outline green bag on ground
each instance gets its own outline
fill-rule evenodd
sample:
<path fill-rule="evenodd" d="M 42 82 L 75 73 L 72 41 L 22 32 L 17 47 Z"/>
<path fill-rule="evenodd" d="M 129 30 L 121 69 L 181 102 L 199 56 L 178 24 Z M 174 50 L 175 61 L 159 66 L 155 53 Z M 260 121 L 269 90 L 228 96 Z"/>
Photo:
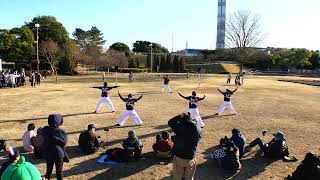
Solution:
<path fill-rule="evenodd" d="M 41 175 L 37 168 L 32 164 L 28 162 L 25 161 L 25 157 L 21 156 L 18 162 L 16 163 L 14 163 L 7 167 L 7 168 L 4 172 L 1 177 L 1 180 L 41 180 Z"/>

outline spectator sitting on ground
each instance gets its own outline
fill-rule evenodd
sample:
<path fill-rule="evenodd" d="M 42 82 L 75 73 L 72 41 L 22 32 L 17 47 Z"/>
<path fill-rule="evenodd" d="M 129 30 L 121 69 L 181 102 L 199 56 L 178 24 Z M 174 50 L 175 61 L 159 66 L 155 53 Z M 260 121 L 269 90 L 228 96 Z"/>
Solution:
<path fill-rule="evenodd" d="M 31 145 L 32 145 L 34 149 L 34 153 L 35 159 L 42 158 L 44 157 L 44 153 L 46 149 L 46 147 L 44 145 L 44 136 L 42 134 L 42 129 L 40 126 L 37 130 L 37 134 L 36 136 L 31 138 Z"/>
<path fill-rule="evenodd" d="M 232 140 L 234 144 L 239 150 L 239 155 L 240 159 L 243 157 L 245 148 L 245 143 L 246 139 L 245 138 L 240 132 L 241 131 L 237 129 L 233 129 L 232 131 L 232 135 L 230 139 Z"/>
<path fill-rule="evenodd" d="M 260 149 L 262 149 L 263 153 L 262 156 L 270 158 L 282 158 L 289 155 L 288 147 L 284 138 L 284 134 L 283 133 L 279 131 L 279 132 L 273 134 L 273 139 L 268 143 L 263 142 L 260 138 L 257 138 L 248 145 L 245 149 L 246 152 L 250 152 L 253 147 L 257 145 L 259 145 Z"/>
<path fill-rule="evenodd" d="M 220 140 L 219 149 L 215 150 L 212 155 L 213 159 L 218 161 L 218 163 L 219 167 L 224 169 L 225 170 L 231 171 L 231 173 L 235 173 L 237 170 L 241 169 L 241 164 L 239 158 L 239 151 L 235 144 L 234 144 L 232 140 L 225 137 Z"/>
<path fill-rule="evenodd" d="M 134 157 L 135 160 L 139 160 L 140 158 L 143 146 L 140 141 L 136 136 L 134 131 L 132 130 L 131 129 L 128 133 L 128 138 L 122 143 L 123 147 L 127 153 L 129 157 Z"/>
<path fill-rule="evenodd" d="M 34 147 L 31 144 L 31 138 L 36 137 L 36 135 L 34 131 L 35 127 L 36 126 L 32 123 L 28 125 L 27 130 L 23 135 L 22 137 L 23 141 L 23 146 L 25 151 L 29 152 L 33 152 L 34 151 Z"/>
<path fill-rule="evenodd" d="M 87 154 L 92 154 L 98 151 L 100 147 L 103 142 L 99 143 L 98 138 L 95 133 L 96 128 L 95 124 L 89 124 L 88 127 L 88 129 L 80 134 L 78 144 L 79 142 L 79 146 L 82 151 Z"/>
<path fill-rule="evenodd" d="M 157 140 L 155 144 L 153 145 L 153 149 L 156 154 L 157 157 L 164 158 L 169 158 L 171 156 L 171 152 L 173 147 L 173 143 L 170 139 L 170 136 L 168 132 L 167 131 L 163 131 L 161 134 L 161 137 L 157 136 Z"/>
<path fill-rule="evenodd" d="M 20 156 L 19 151 L 18 151 L 12 147 L 8 146 L 6 148 L 8 152 L 9 158 L 9 160 L 2 164 L 0 170 L 0 179 L 3 173 L 6 169 L 7 167 L 13 163 L 15 163 L 19 160 Z"/>

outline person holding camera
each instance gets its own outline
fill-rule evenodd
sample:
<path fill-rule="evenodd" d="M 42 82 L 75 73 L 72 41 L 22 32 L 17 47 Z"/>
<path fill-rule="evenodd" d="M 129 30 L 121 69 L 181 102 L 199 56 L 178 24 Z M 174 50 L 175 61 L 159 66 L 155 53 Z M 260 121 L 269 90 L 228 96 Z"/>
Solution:
<path fill-rule="evenodd" d="M 198 123 L 192 121 L 191 117 L 189 112 L 187 112 L 174 117 L 168 121 L 168 124 L 175 134 L 174 144 L 172 152 L 173 158 L 173 169 L 172 173 L 174 180 L 180 180 L 183 178 L 186 180 L 192 180 L 194 176 L 196 169 L 196 151 L 198 143 L 201 137 L 201 129 Z"/>
<path fill-rule="evenodd" d="M 258 145 L 263 152 L 262 156 L 264 157 L 275 158 L 282 158 L 289 155 L 288 147 L 285 140 L 284 135 L 282 132 L 279 131 L 273 134 L 274 137 L 273 138 L 270 142 L 266 143 L 260 138 L 257 138 L 248 145 L 245 149 L 246 152 L 250 152 L 252 148 Z M 266 133 L 264 130 L 263 135 Z"/>
<path fill-rule="evenodd" d="M 96 125 L 94 124 L 89 124 L 88 127 L 88 129 L 80 134 L 78 144 L 79 142 L 79 146 L 82 151 L 87 154 L 92 154 L 98 151 L 101 146 L 103 142 L 103 141 L 99 143 L 99 139 L 98 141 L 99 136 L 96 136 L 95 132 L 96 128 Z"/>

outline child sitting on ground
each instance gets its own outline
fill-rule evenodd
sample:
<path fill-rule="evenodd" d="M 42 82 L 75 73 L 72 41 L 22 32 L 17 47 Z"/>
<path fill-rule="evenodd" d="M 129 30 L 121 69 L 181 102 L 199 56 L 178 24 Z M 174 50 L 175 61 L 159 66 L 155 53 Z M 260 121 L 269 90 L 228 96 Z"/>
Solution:
<path fill-rule="evenodd" d="M 27 130 L 23 135 L 22 137 L 23 141 L 23 146 L 25 151 L 29 152 L 33 152 L 34 151 L 34 147 L 31 144 L 31 138 L 35 137 L 36 135 L 35 131 L 34 133 L 35 125 L 32 123 L 28 125 Z"/>
<path fill-rule="evenodd" d="M 161 136 L 159 135 L 158 134 L 156 138 L 156 142 L 153 146 L 153 149 L 156 154 L 157 157 L 162 158 L 167 158 L 171 157 L 171 152 L 173 147 L 173 143 L 170 139 L 169 137 L 170 137 L 169 133 L 167 131 L 163 131 L 161 134 Z"/>

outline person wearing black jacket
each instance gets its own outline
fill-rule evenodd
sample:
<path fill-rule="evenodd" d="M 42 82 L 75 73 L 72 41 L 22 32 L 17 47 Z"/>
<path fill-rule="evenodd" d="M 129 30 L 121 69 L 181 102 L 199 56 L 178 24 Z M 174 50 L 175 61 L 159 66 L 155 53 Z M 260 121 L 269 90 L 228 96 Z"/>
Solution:
<path fill-rule="evenodd" d="M 88 126 L 88 130 L 85 131 L 80 134 L 78 144 L 79 142 L 79 146 L 82 151 L 87 154 L 92 154 L 98 151 L 100 147 L 100 144 L 96 135 L 95 132 L 96 127 L 95 124 L 89 124 Z"/>
<path fill-rule="evenodd" d="M 56 174 L 57 180 L 62 180 L 63 178 L 62 172 L 63 166 L 63 162 L 69 162 L 68 157 L 64 149 L 67 143 L 67 134 L 63 129 L 59 128 L 63 123 L 63 119 L 62 115 L 58 114 L 51 114 L 48 118 L 48 124 L 49 126 L 44 127 L 41 131 L 41 133 L 44 137 L 46 150 L 45 150 L 44 154 L 46 161 L 47 170 L 46 171 L 45 177 L 49 180 L 52 173 L 53 167 L 55 164 L 56 168 Z"/>
<path fill-rule="evenodd" d="M 142 121 L 136 112 L 134 108 L 135 101 L 136 102 L 137 102 L 144 96 L 142 95 L 138 98 L 133 98 L 132 94 L 128 94 L 128 98 L 123 98 L 120 93 L 121 92 L 118 92 L 119 96 L 122 101 L 126 103 L 126 110 L 124 114 L 122 115 L 118 121 L 118 123 L 114 126 L 122 126 L 128 118 L 130 115 L 138 125 L 142 125 L 143 122 Z"/>
<path fill-rule="evenodd" d="M 198 143 L 201 137 L 201 130 L 200 126 L 196 122 L 192 121 L 190 117 L 190 113 L 182 113 L 182 114 L 174 117 L 168 121 L 168 124 L 175 134 L 174 144 L 172 152 L 173 157 L 173 179 L 178 180 L 185 178 L 186 180 L 193 179 L 196 169 L 196 151 Z"/>
<path fill-rule="evenodd" d="M 231 97 L 234 93 L 235 92 L 237 91 L 238 87 L 236 89 L 232 91 L 232 90 L 227 89 L 225 90 L 227 91 L 223 92 L 218 88 L 217 88 L 220 93 L 224 96 L 224 100 L 222 104 L 220 106 L 216 113 L 213 115 L 215 115 L 219 116 L 224 110 L 227 106 L 229 109 L 230 114 L 235 115 L 236 115 L 236 112 L 233 106 L 232 105 L 231 101 Z"/>
<path fill-rule="evenodd" d="M 289 155 L 288 147 L 284 138 L 284 134 L 282 132 L 278 131 L 278 132 L 273 134 L 274 137 L 273 138 L 269 143 L 265 143 L 259 138 L 257 138 L 248 145 L 245 149 L 246 152 L 250 152 L 252 148 L 253 147 L 257 145 L 262 149 L 264 158 L 265 157 L 272 158 L 282 158 Z"/>
<path fill-rule="evenodd" d="M 202 98 L 195 96 L 197 95 L 195 91 L 192 91 L 192 96 L 188 96 L 188 97 L 181 95 L 183 94 L 178 93 L 181 97 L 189 101 L 189 107 L 188 112 L 190 113 L 191 117 L 195 117 L 201 128 L 203 128 L 205 124 L 204 123 L 199 113 L 198 106 L 198 102 L 204 100 L 205 98 L 205 94 Z"/>
<path fill-rule="evenodd" d="M 107 104 L 110 110 L 113 112 L 115 111 L 113 104 L 109 96 L 109 90 L 114 89 L 112 88 L 117 88 L 120 86 L 108 86 L 108 84 L 109 83 L 105 82 L 103 83 L 103 87 L 95 87 L 93 88 L 101 89 L 101 97 L 96 107 L 95 113 L 97 113 L 101 108 L 104 102 L 107 102 Z"/>

